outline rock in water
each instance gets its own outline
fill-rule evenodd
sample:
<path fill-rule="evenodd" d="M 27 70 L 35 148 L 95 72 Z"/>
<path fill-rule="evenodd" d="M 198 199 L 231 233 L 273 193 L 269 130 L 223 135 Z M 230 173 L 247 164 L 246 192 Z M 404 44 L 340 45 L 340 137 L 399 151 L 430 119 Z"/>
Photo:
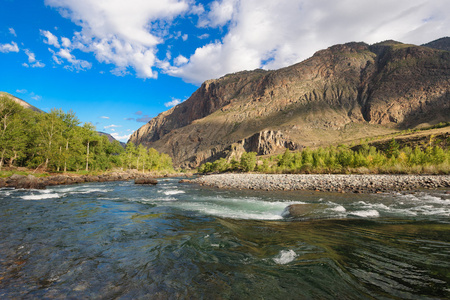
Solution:
<path fill-rule="evenodd" d="M 282 214 L 283 218 L 301 218 L 314 219 L 321 218 L 321 211 L 327 208 L 328 208 L 328 206 L 324 204 L 314 203 L 312 204 L 293 204 L 286 207 Z"/>
<path fill-rule="evenodd" d="M 135 180 L 135 184 L 147 184 L 156 185 L 158 183 L 156 179 L 152 178 L 148 178 L 143 177 L 139 178 L 136 178 Z"/>

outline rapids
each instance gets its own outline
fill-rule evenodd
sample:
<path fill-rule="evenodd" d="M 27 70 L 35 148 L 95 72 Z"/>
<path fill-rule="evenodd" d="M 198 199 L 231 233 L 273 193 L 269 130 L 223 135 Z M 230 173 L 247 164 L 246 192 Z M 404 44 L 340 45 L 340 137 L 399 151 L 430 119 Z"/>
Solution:
<path fill-rule="evenodd" d="M 425 191 L 417 193 L 347 194 L 305 192 L 270 192 L 221 190 L 180 183 L 174 179 L 162 179 L 157 186 L 135 185 L 131 182 L 95 183 L 52 187 L 45 190 L 22 190 L 0 189 L 0 299 L 31 298 L 172 299 L 440 299 L 450 299 L 450 196 L 445 190 Z M 304 219 L 283 218 L 283 212 L 290 204 L 321 204 Z"/>

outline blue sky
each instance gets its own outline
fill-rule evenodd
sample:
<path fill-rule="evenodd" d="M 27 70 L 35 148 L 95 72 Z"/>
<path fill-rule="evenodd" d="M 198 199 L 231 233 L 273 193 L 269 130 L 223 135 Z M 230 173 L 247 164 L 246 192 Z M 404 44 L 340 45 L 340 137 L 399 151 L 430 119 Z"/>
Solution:
<path fill-rule="evenodd" d="M 127 141 L 129 135 L 153 117 L 186 99 L 207 79 L 217 78 L 228 73 L 259 68 L 274 69 L 290 65 L 308 58 L 316 51 L 335 44 L 356 41 L 371 43 L 391 39 L 414 44 L 420 44 L 450 35 L 449 0 L 381 0 L 377 1 L 357 0 L 229 0 L 207 1 L 183 0 L 32 0 L 0 0 L 0 90 L 10 93 L 45 111 L 55 108 L 74 111 L 82 122 L 92 122 L 98 130 L 110 133 L 121 141 Z"/>

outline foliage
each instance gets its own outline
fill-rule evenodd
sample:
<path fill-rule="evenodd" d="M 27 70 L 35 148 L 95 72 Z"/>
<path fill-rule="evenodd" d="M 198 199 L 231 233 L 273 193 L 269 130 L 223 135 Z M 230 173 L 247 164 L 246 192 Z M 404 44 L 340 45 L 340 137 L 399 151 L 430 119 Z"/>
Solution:
<path fill-rule="evenodd" d="M 282 154 L 256 161 L 256 153 L 243 153 L 238 168 L 232 167 L 233 163 L 227 163 L 223 158 L 218 161 L 206 163 L 199 168 L 199 172 L 203 173 L 214 172 L 222 172 L 239 170 L 247 172 L 254 170 L 265 173 L 417 173 L 450 174 L 450 151 L 428 143 L 424 149 L 417 147 L 413 149 L 406 147 L 400 148 L 398 143 L 392 139 L 385 150 L 379 150 L 374 147 L 364 143 L 359 146 L 357 150 L 352 150 L 349 146 L 343 145 L 312 149 L 307 148 L 302 151 L 294 152 L 287 150 Z"/>
<path fill-rule="evenodd" d="M 72 110 L 66 113 L 61 110 L 52 109 L 50 113 L 39 113 L 24 108 L 9 98 L 0 95 L 0 172 L 5 163 L 9 166 L 39 168 L 50 171 L 78 171 L 92 172 L 109 170 L 119 167 L 126 169 L 137 169 L 141 171 L 158 170 L 172 170 L 172 160 L 168 155 L 159 153 L 154 149 L 148 150 L 141 145 L 136 148 L 133 143 L 128 143 L 125 151 L 118 141 L 110 142 L 106 136 L 100 136 L 92 124 L 86 123 L 80 126 L 80 122 Z"/>

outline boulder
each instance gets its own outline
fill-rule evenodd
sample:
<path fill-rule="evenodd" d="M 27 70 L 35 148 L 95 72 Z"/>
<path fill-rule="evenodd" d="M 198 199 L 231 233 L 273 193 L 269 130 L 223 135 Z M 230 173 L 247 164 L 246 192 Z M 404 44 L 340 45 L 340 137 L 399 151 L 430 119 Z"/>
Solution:
<path fill-rule="evenodd" d="M 136 178 L 135 180 L 135 184 L 147 184 L 156 185 L 158 183 L 156 179 L 153 178 L 141 177 L 140 178 Z"/>
<path fill-rule="evenodd" d="M 17 189 L 45 189 L 46 187 L 44 183 L 36 178 L 36 177 L 32 175 L 27 175 L 29 176 L 24 176 L 19 179 L 15 181 L 15 183 L 14 187 Z"/>
<path fill-rule="evenodd" d="M 188 179 L 182 179 L 178 182 L 181 183 L 192 183 L 192 181 Z"/>
<path fill-rule="evenodd" d="M 322 216 L 321 211 L 327 208 L 328 208 L 328 206 L 324 204 L 317 203 L 314 203 L 310 204 L 293 204 L 286 207 L 281 215 L 285 218 L 299 218 L 314 219 L 321 218 L 321 214 Z"/>
<path fill-rule="evenodd" d="M 18 181 L 26 177 L 27 176 L 23 175 L 14 174 L 7 178 L 6 183 L 7 186 L 15 187 Z"/>

